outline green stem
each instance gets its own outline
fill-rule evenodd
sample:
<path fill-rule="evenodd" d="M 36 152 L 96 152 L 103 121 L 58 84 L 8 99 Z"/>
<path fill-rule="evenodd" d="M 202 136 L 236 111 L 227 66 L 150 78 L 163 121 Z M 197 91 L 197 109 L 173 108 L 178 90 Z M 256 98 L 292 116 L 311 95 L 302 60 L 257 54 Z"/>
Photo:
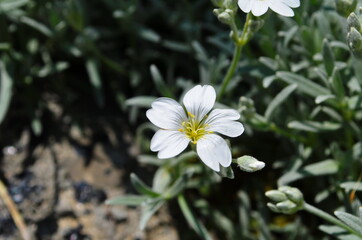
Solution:
<path fill-rule="evenodd" d="M 317 216 L 324 219 L 325 220 L 338 226 L 353 234 L 362 238 L 362 235 L 339 220 L 331 215 L 311 205 L 307 203 L 304 203 L 304 210 L 308 211 L 308 212 Z"/>
<path fill-rule="evenodd" d="M 234 74 L 237 67 L 237 65 L 241 56 L 242 48 L 244 46 L 236 44 L 234 51 L 234 55 L 230 66 L 222 82 L 222 85 L 217 97 L 217 100 L 219 100 L 223 95 L 228 85 Z"/>
<path fill-rule="evenodd" d="M 239 38 L 238 30 L 234 20 L 233 21 L 230 26 L 231 26 L 233 33 L 232 39 L 234 40 L 235 47 L 232 61 L 224 78 L 222 82 L 221 88 L 219 92 L 218 93 L 217 100 L 220 100 L 224 93 L 237 68 L 237 66 L 241 56 L 243 46 L 248 42 L 250 33 L 248 33 L 249 24 L 251 19 L 252 15 L 249 13 L 246 18 L 246 22 L 245 22 L 241 36 Z"/>

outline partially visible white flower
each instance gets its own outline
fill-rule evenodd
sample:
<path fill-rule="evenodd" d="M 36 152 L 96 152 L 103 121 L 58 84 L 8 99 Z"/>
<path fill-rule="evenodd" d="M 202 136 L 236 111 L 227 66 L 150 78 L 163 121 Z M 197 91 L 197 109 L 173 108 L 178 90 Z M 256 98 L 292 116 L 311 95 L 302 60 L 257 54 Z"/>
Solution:
<path fill-rule="evenodd" d="M 152 108 L 147 111 L 146 115 L 153 124 L 160 128 L 155 134 L 151 141 L 151 150 L 158 153 L 158 158 L 171 158 L 181 153 L 187 147 L 189 143 L 195 144 L 197 153 L 202 161 L 209 167 L 215 171 L 220 171 L 220 165 L 224 167 L 230 166 L 232 159 L 231 152 L 225 140 L 215 133 L 222 134 L 231 137 L 236 137 L 240 135 L 244 132 L 244 128 L 242 124 L 237 121 L 240 117 L 239 113 L 235 110 L 229 109 L 215 109 L 211 111 L 214 105 L 216 98 L 216 93 L 213 87 L 208 85 L 197 85 L 187 92 L 183 99 L 183 103 L 184 107 L 174 100 L 169 98 L 158 98 L 151 104 Z"/>
<path fill-rule="evenodd" d="M 294 11 L 290 8 L 296 8 L 300 6 L 300 0 L 238 0 L 238 4 L 241 10 L 245 12 L 245 13 L 249 13 L 251 11 L 254 16 L 260 16 L 266 13 L 268 9 L 269 8 L 273 10 L 275 12 L 281 15 L 285 16 L 290 17 L 294 16 Z"/>

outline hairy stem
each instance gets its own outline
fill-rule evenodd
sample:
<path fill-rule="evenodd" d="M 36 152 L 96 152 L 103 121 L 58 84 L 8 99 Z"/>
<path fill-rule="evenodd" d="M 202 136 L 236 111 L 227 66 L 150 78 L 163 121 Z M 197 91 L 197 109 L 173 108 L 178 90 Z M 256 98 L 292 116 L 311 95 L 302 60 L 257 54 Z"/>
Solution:
<path fill-rule="evenodd" d="M 248 31 L 249 26 L 252 15 L 248 12 L 241 36 L 239 36 L 237 27 L 235 23 L 235 18 L 231 24 L 232 31 L 233 33 L 232 38 L 234 42 L 235 47 L 233 56 L 232 61 L 222 82 L 221 88 L 219 92 L 218 93 L 217 100 L 222 99 L 220 98 L 224 95 L 225 91 L 237 68 L 238 63 L 240 59 L 243 47 L 248 41 L 250 37 L 250 33 Z"/>

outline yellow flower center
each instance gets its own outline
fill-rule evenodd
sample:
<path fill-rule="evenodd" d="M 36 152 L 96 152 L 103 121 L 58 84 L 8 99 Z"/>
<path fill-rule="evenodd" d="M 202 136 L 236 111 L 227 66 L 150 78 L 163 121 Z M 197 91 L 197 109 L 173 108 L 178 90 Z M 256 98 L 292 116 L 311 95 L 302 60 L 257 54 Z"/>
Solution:
<path fill-rule="evenodd" d="M 196 119 L 196 116 L 189 112 L 188 113 L 188 121 L 186 121 L 182 122 L 182 127 L 184 128 L 180 128 L 179 131 L 183 133 L 190 139 L 193 144 L 196 144 L 198 140 L 202 138 L 203 136 L 207 134 L 212 133 L 212 131 L 207 131 L 206 128 L 209 125 L 204 123 L 205 118 L 200 121 Z"/>

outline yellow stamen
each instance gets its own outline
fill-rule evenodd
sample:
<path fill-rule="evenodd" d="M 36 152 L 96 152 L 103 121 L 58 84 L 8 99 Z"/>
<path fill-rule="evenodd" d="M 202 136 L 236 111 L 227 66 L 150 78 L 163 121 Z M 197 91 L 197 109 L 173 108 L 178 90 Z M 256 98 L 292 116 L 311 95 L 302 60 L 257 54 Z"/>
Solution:
<path fill-rule="evenodd" d="M 189 112 L 187 112 L 188 116 L 189 117 L 187 121 L 182 122 L 183 129 L 181 128 L 180 127 L 179 131 L 185 133 L 186 136 L 190 139 L 193 144 L 196 144 L 198 140 L 202 138 L 203 136 L 207 134 L 212 133 L 212 131 L 207 131 L 206 129 L 208 126 L 208 124 L 205 124 L 203 120 L 197 120 L 195 115 Z"/>
<path fill-rule="evenodd" d="M 188 116 L 192 118 L 193 118 L 197 117 L 193 114 L 189 112 L 187 112 Z"/>

